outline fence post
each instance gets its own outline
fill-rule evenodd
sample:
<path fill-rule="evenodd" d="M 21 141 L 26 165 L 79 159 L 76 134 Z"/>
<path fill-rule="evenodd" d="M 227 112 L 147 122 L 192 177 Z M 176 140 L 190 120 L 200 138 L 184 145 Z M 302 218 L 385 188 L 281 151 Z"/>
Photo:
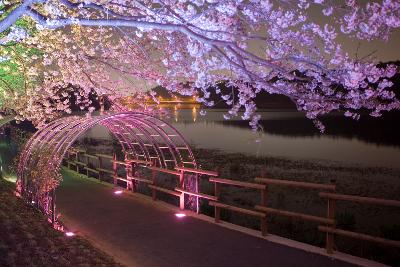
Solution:
<path fill-rule="evenodd" d="M 260 229 L 261 227 L 261 232 L 262 236 L 266 236 L 268 234 L 267 219 L 267 214 L 266 212 L 266 216 L 260 219 L 261 220 L 261 224 Z M 266 207 L 267 205 L 267 189 L 268 187 L 266 185 L 265 189 L 261 189 L 261 199 L 260 197 L 261 202 L 260 205 Z"/>
<path fill-rule="evenodd" d="M 79 172 L 79 164 L 76 163 L 79 162 L 79 154 L 78 156 L 79 152 L 77 150 L 77 154 L 76 152 L 75 157 L 76 170 L 78 174 Z"/>
<path fill-rule="evenodd" d="M 184 171 L 182 170 L 180 171 L 179 182 L 179 188 L 184 189 Z M 185 206 L 184 200 L 184 196 L 185 196 L 183 192 L 182 192 L 180 196 L 180 209 L 183 210 L 184 210 Z"/>
<path fill-rule="evenodd" d="M 152 177 L 153 185 L 156 186 L 156 182 L 157 172 L 156 170 L 152 170 Z M 152 198 L 154 201 L 157 199 L 156 192 L 156 191 L 153 187 L 152 190 Z"/>
<path fill-rule="evenodd" d="M 132 190 L 133 192 L 133 186 L 131 177 L 132 173 L 132 163 L 131 163 L 127 160 L 127 156 L 125 155 L 124 159 L 125 165 L 126 178 L 127 182 L 126 187 L 127 190 Z"/>
<path fill-rule="evenodd" d="M 89 179 L 89 168 L 88 170 L 89 166 L 89 159 L 88 155 L 84 154 L 84 155 L 86 158 L 86 175 Z"/>
<path fill-rule="evenodd" d="M 199 192 L 200 190 L 200 185 L 201 179 L 200 181 L 200 176 L 199 174 L 195 174 L 195 178 L 194 178 L 196 182 L 196 192 Z M 196 213 L 199 214 L 200 212 L 200 205 L 199 201 L 200 203 L 199 197 L 196 197 Z"/>
<path fill-rule="evenodd" d="M 137 175 L 135 175 L 137 170 L 137 166 L 136 163 L 132 163 L 131 162 L 130 167 L 131 176 L 135 177 Z M 137 192 L 138 188 L 137 189 L 138 184 L 136 180 L 132 180 L 132 178 L 130 181 L 132 189 L 133 192 Z"/>
<path fill-rule="evenodd" d="M 99 169 L 102 169 L 102 159 L 99 155 L 97 158 L 98 158 L 98 163 L 99 161 L 98 166 L 98 172 L 99 170 L 98 175 L 99 179 L 101 182 L 102 176 L 102 171 Z"/>
<path fill-rule="evenodd" d="M 220 216 L 221 211 L 220 207 L 214 206 L 215 212 L 215 222 L 218 223 L 220 222 Z M 220 184 L 216 182 L 214 182 L 215 192 L 215 196 L 217 200 L 218 201 L 219 201 L 220 195 Z"/>
<path fill-rule="evenodd" d="M 113 159 L 113 169 L 114 173 L 113 177 L 114 181 L 114 186 L 117 186 L 117 168 L 116 159 L 116 155 L 114 152 Z"/>
<path fill-rule="evenodd" d="M 326 235 L 326 250 L 328 254 L 333 254 L 334 248 L 334 233 L 331 233 L 327 232 Z M 327 217 L 328 219 L 332 219 L 335 220 L 335 214 L 336 204 L 336 200 L 328 198 Z M 335 180 L 331 180 L 331 183 L 335 183 Z M 332 226 L 335 227 L 335 224 Z"/>

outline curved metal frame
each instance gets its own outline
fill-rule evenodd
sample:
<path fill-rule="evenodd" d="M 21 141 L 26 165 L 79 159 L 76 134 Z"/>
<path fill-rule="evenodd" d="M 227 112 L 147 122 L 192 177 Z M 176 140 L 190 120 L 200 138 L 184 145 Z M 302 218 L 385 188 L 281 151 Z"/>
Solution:
<path fill-rule="evenodd" d="M 27 143 L 22 151 L 18 168 L 18 180 L 20 188 L 20 194 L 30 201 L 39 197 L 35 195 L 36 190 L 31 185 L 27 173 L 39 160 L 45 151 L 51 155 L 51 160 L 47 165 L 56 170 L 61 166 L 63 158 L 74 142 L 85 132 L 94 126 L 99 124 L 105 126 L 115 137 L 120 143 L 125 154 L 125 159 L 134 159 L 152 162 L 153 166 L 161 168 L 170 169 L 177 167 L 185 167 L 196 168 L 196 163 L 192 151 L 183 137 L 176 129 L 169 124 L 157 118 L 147 114 L 135 112 L 124 112 L 120 113 L 92 117 L 82 117 L 74 116 L 61 118 L 50 123 L 35 133 Z M 48 200 L 45 207 L 38 203 L 39 207 L 48 214 Z M 47 194 L 45 198 L 52 197 Z M 186 154 L 181 152 L 185 150 Z"/>

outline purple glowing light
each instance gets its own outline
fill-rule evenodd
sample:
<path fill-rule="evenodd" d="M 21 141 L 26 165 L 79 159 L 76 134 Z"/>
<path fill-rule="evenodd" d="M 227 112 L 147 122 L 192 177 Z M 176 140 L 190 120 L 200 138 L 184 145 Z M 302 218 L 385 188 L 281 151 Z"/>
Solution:
<path fill-rule="evenodd" d="M 177 213 L 174 215 L 178 218 L 182 218 L 186 217 L 186 214 L 182 213 Z"/>
<path fill-rule="evenodd" d="M 64 234 L 68 237 L 72 237 L 75 236 L 75 233 L 71 232 L 67 232 Z"/>
<path fill-rule="evenodd" d="M 116 190 L 118 191 L 114 191 L 114 193 L 115 195 L 119 195 L 123 193 L 123 191 L 121 190 Z"/>

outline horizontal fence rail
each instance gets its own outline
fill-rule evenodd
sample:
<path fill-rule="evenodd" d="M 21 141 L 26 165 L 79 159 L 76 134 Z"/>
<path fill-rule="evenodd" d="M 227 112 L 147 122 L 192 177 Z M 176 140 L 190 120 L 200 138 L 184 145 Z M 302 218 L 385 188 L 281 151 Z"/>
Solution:
<path fill-rule="evenodd" d="M 347 201 L 356 202 L 367 204 L 371 204 L 387 206 L 400 207 L 400 201 L 376 198 L 367 197 L 363 197 L 351 195 L 328 193 L 321 192 L 319 195 L 322 198 Z"/>
<path fill-rule="evenodd" d="M 208 201 L 208 205 L 214 207 L 214 218 L 216 223 L 221 223 L 221 209 L 258 218 L 260 222 L 260 229 L 262 237 L 268 235 L 267 218 L 271 215 L 282 216 L 312 222 L 319 224 L 316 229 L 326 235 L 326 250 L 328 254 L 334 253 L 334 241 L 335 235 L 361 240 L 379 243 L 385 245 L 400 248 L 400 241 L 383 238 L 336 228 L 336 201 L 343 201 L 354 202 L 362 204 L 378 205 L 394 207 L 400 207 L 400 201 L 386 199 L 340 194 L 336 194 L 336 184 L 332 182 L 327 184 L 256 177 L 253 182 L 247 182 L 217 177 L 219 172 L 185 167 L 177 167 L 170 169 L 153 166 L 153 162 L 136 159 L 117 160 L 117 156 L 97 153 L 93 155 L 87 153 L 85 149 L 73 148 L 68 151 L 67 157 L 64 161 L 70 170 L 72 165 L 76 171 L 85 170 L 88 177 L 92 173 L 96 173 L 100 181 L 103 174 L 110 174 L 116 186 L 118 181 L 125 182 L 127 190 L 137 192 L 137 183 L 144 183 L 151 191 L 152 199 L 157 201 L 157 192 L 159 192 L 179 198 L 179 206 L 182 211 L 185 207 L 184 203 L 185 195 Z M 329 192 L 318 192 L 319 199 L 327 201 L 327 209 L 326 216 L 320 216 L 268 207 L 267 195 L 268 196 L 269 185 L 300 188 L 307 190 L 317 190 Z M 259 191 L 260 195 L 260 203 L 249 207 L 239 207 L 221 202 L 222 186 L 231 186 Z M 214 184 L 214 195 L 207 194 L 200 192 L 193 192 L 184 188 L 185 174 L 201 175 L 207 178 L 202 180 Z M 156 182 L 157 173 L 162 173 L 172 175 L 171 179 L 175 179 L 176 185 L 173 189 L 163 187 Z M 142 177 L 135 174 L 138 167 L 148 169 L 151 173 L 151 177 Z M 103 160 L 107 160 L 112 164 L 113 170 L 104 168 Z M 125 169 L 126 177 L 118 176 L 118 170 L 121 166 Z M 98 164 L 89 167 L 89 159 L 96 160 Z M 80 161 L 81 157 L 86 158 L 85 162 Z"/>
<path fill-rule="evenodd" d="M 159 168 L 157 167 L 149 166 L 148 169 L 160 172 L 171 174 L 179 176 L 181 175 L 181 172 L 168 169 Z"/>
<path fill-rule="evenodd" d="M 276 185 L 291 186 L 295 187 L 313 189 L 330 190 L 334 190 L 336 189 L 336 185 L 332 184 L 325 184 L 317 183 L 303 182 L 287 180 L 281 180 L 266 178 L 255 178 L 255 181 L 258 182 L 270 185 Z"/>
<path fill-rule="evenodd" d="M 264 190 L 266 189 L 266 185 L 259 184 L 255 183 L 244 182 L 233 180 L 218 178 L 210 178 L 209 181 L 212 182 L 229 185 L 243 187 L 258 189 Z"/>
<path fill-rule="evenodd" d="M 182 172 L 188 172 L 200 174 L 210 176 L 218 176 L 218 173 L 213 171 L 203 170 L 199 169 L 195 169 L 182 167 L 176 167 L 175 169 Z"/>
<path fill-rule="evenodd" d="M 333 219 L 331 219 L 300 213 L 293 212 L 289 211 L 285 211 L 277 209 L 256 205 L 254 209 L 265 212 L 267 214 L 273 214 L 285 216 L 308 221 L 316 222 L 320 223 L 333 225 L 335 223 Z"/>
<path fill-rule="evenodd" d="M 318 229 L 323 232 L 326 232 L 352 238 L 357 239 L 379 243 L 383 244 L 384 245 L 400 248 L 400 241 L 398 241 L 390 240 L 379 237 L 349 231 L 345 230 L 343 230 L 331 227 L 322 226 L 318 226 Z"/>

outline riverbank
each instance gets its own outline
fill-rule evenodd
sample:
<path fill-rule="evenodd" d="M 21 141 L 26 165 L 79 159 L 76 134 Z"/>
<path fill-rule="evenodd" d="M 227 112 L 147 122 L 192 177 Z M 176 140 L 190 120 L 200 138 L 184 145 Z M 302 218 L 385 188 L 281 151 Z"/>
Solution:
<path fill-rule="evenodd" d="M 336 193 L 400 200 L 400 169 L 360 166 L 321 160 L 291 160 L 283 158 L 261 157 L 251 156 L 238 153 L 226 153 L 218 150 L 194 148 L 194 153 L 197 161 L 203 169 L 218 171 L 221 178 L 252 182 L 255 177 L 262 177 L 306 182 L 327 183 L 335 183 L 337 187 Z M 338 228 L 379 236 L 394 240 L 400 240 L 400 213 L 398 208 L 394 208 L 345 202 L 338 202 L 336 215 Z M 326 201 L 318 197 L 318 190 L 310 190 L 291 187 L 273 186 L 268 187 L 268 206 L 279 209 L 305 213 L 318 216 L 326 216 Z M 317 224 L 305 222 L 279 216 L 270 215 L 268 219 L 268 228 L 271 233 L 314 245 L 324 246 L 324 235 L 317 230 Z M 343 252 L 383 262 L 395 266 L 399 266 L 400 250 L 362 241 L 346 239 L 338 237 L 336 241 L 336 249 Z M 222 188 L 223 202 L 237 206 L 250 208 L 259 203 L 259 192 L 226 186 Z M 226 221 L 257 229 L 259 224 L 258 220 L 233 213 L 225 212 L 221 215 Z M 202 182 L 201 187 L 202 192 L 213 194 L 213 184 Z M 211 216 L 213 215 L 213 210 L 203 202 L 202 212 Z"/>
<path fill-rule="evenodd" d="M 86 240 L 78 236 L 71 238 L 67 237 L 62 233 L 53 229 L 50 224 L 46 222 L 46 218 L 30 206 L 14 195 L 15 184 L 4 180 L 0 177 L 0 266 L 38 266 L 42 267 L 63 266 L 122 266 L 109 256 L 94 247 Z"/>

